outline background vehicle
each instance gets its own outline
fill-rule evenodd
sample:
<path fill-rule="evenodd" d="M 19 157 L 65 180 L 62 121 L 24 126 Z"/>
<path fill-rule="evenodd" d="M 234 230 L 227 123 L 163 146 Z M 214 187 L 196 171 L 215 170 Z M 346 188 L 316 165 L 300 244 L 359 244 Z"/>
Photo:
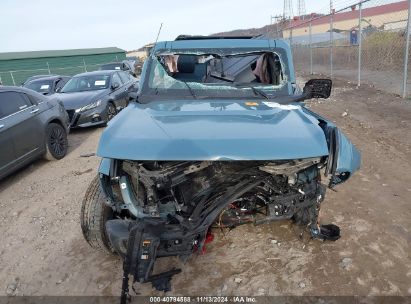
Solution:
<path fill-rule="evenodd" d="M 101 70 L 121 70 L 129 73 L 133 76 L 136 76 L 135 71 L 134 64 L 132 61 L 126 60 L 121 61 L 123 62 L 113 62 L 104 64 L 98 69 Z"/>
<path fill-rule="evenodd" d="M 28 77 L 25 81 L 21 83 L 21 86 L 24 86 L 27 82 L 40 78 L 55 76 L 59 76 L 58 75 L 52 74 L 45 74 L 43 75 L 36 75 Z"/>
<path fill-rule="evenodd" d="M 328 98 L 331 92 L 332 80 L 316 79 L 308 81 L 302 91 L 296 84 L 290 47 L 282 40 L 193 37 L 182 36 L 176 41 L 157 43 L 145 64 L 137 100 L 118 116 L 102 134 L 97 153 L 103 158 L 99 170 L 99 176 L 91 183 L 83 202 L 81 223 L 84 236 L 91 246 L 116 252 L 124 258 L 123 297 L 127 295 L 128 275 L 132 274 L 138 282 L 150 282 L 159 290 L 168 291 L 170 277 L 180 271 L 175 269 L 163 273 L 152 275 L 153 265 L 157 257 L 178 256 L 184 259 L 194 252 L 202 252 L 211 226 L 232 228 L 247 223 L 258 225 L 278 220 L 292 220 L 308 230 L 313 238 L 335 240 L 339 238 L 339 228 L 334 225 L 320 225 L 318 217 L 327 187 L 332 188 L 348 179 L 360 166 L 360 153 L 335 125 L 304 107 L 302 100 L 313 98 Z"/>
<path fill-rule="evenodd" d="M 144 62 L 142 61 L 138 58 L 134 61 L 134 70 L 137 78 L 140 73 L 141 75 L 142 69 Z"/>
<path fill-rule="evenodd" d="M 119 111 L 127 106 L 129 102 L 129 97 L 136 89 L 136 79 L 129 74 L 123 71 L 107 70 L 105 71 L 99 71 L 84 73 L 76 75 L 70 80 L 66 84 L 56 96 L 63 102 L 69 116 L 71 128 L 95 126 L 104 125 L 114 117 Z"/>
<path fill-rule="evenodd" d="M 33 90 L 44 95 L 51 95 L 57 92 L 62 89 L 62 87 L 72 78 L 68 76 L 51 75 L 53 76 L 48 75 L 50 76 L 38 77 L 34 78 L 36 79 L 29 80 L 24 83 L 23 87 Z"/>
<path fill-rule="evenodd" d="M 2 178 L 39 157 L 44 156 L 48 159 L 62 159 L 66 154 L 67 150 L 68 116 L 63 106 L 57 99 L 44 96 L 28 89 L 17 87 L 2 86 L 0 89 L 0 178 Z"/>

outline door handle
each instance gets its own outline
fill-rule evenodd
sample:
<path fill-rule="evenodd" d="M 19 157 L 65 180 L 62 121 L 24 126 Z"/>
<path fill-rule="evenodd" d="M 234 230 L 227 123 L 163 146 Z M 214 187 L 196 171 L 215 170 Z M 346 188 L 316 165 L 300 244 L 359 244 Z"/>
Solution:
<path fill-rule="evenodd" d="M 0 129 L 2 129 L 4 126 L 5 125 L 0 125 Z"/>
<path fill-rule="evenodd" d="M 39 111 L 38 107 L 37 109 L 33 109 L 30 113 L 32 113 L 33 114 L 38 112 Z"/>

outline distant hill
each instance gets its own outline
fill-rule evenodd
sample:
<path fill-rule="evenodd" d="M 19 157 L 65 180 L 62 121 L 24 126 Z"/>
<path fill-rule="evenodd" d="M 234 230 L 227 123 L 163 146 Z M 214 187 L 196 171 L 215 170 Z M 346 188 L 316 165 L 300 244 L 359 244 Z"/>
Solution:
<path fill-rule="evenodd" d="M 289 26 L 289 22 L 288 20 L 286 21 L 281 21 L 278 23 L 278 27 L 277 28 L 277 23 L 264 26 L 259 28 L 241 29 L 223 32 L 217 33 L 210 35 L 211 36 L 256 36 L 264 34 L 269 34 L 268 36 L 272 38 L 276 38 L 277 30 L 282 28 L 283 26 L 287 27 Z M 303 20 L 308 20 L 310 17 L 310 15 L 304 15 L 303 17 L 302 15 Z M 322 16 L 321 14 L 317 14 L 316 17 Z M 281 31 L 279 31 L 279 35 L 281 36 Z"/>
<path fill-rule="evenodd" d="M 276 24 L 271 24 L 273 25 L 267 25 L 263 27 L 259 28 L 241 29 L 217 33 L 210 35 L 211 36 L 257 36 L 263 34 L 272 34 L 269 36 L 275 36 L 276 34 L 277 29 Z"/>
<path fill-rule="evenodd" d="M 272 24 L 268 25 L 258 28 L 240 29 L 223 32 L 221 32 L 208 35 L 210 36 L 258 36 L 263 34 L 266 35 L 271 38 L 276 38 L 277 34 L 277 29 L 282 29 L 281 28 L 282 24 L 280 21 L 277 28 L 277 24 Z M 143 47 L 139 49 L 136 51 L 141 51 L 145 49 L 145 47 Z M 281 31 L 279 31 L 280 37 L 281 35 Z"/>

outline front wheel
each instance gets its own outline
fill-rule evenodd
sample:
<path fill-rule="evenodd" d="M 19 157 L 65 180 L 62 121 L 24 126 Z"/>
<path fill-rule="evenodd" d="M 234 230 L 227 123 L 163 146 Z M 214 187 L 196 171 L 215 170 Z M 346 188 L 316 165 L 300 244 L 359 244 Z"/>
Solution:
<path fill-rule="evenodd" d="M 57 160 L 62 159 L 66 155 L 68 147 L 67 134 L 66 129 L 59 124 L 55 123 L 50 123 L 46 129 L 46 151 L 45 158 L 49 160 Z"/>
<path fill-rule="evenodd" d="M 89 244 L 93 248 L 111 255 L 114 253 L 107 234 L 105 225 L 107 221 L 113 219 L 114 215 L 113 210 L 105 204 L 105 197 L 100 187 L 98 175 L 96 176 L 90 184 L 85 194 L 82 204 L 80 222 L 81 220 L 81 226 L 84 238 Z"/>
<path fill-rule="evenodd" d="M 108 122 L 117 114 L 117 110 L 113 103 L 109 102 L 107 106 L 107 122 Z"/>

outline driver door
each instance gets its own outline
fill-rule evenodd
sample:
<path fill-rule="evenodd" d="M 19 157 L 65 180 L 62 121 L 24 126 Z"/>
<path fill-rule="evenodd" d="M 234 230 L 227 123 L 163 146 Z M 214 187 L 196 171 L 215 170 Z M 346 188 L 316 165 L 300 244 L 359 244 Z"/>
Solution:
<path fill-rule="evenodd" d="M 15 157 L 14 149 L 11 138 L 10 118 L 3 114 L 2 107 L 2 93 L 0 93 L 0 176 L 8 170 Z"/>
<path fill-rule="evenodd" d="M 112 86 L 117 87 L 111 92 L 116 107 L 118 111 L 126 106 L 126 102 L 127 90 L 126 86 L 124 86 L 124 84 L 121 79 L 118 72 L 117 72 L 113 74 L 112 79 Z"/>

